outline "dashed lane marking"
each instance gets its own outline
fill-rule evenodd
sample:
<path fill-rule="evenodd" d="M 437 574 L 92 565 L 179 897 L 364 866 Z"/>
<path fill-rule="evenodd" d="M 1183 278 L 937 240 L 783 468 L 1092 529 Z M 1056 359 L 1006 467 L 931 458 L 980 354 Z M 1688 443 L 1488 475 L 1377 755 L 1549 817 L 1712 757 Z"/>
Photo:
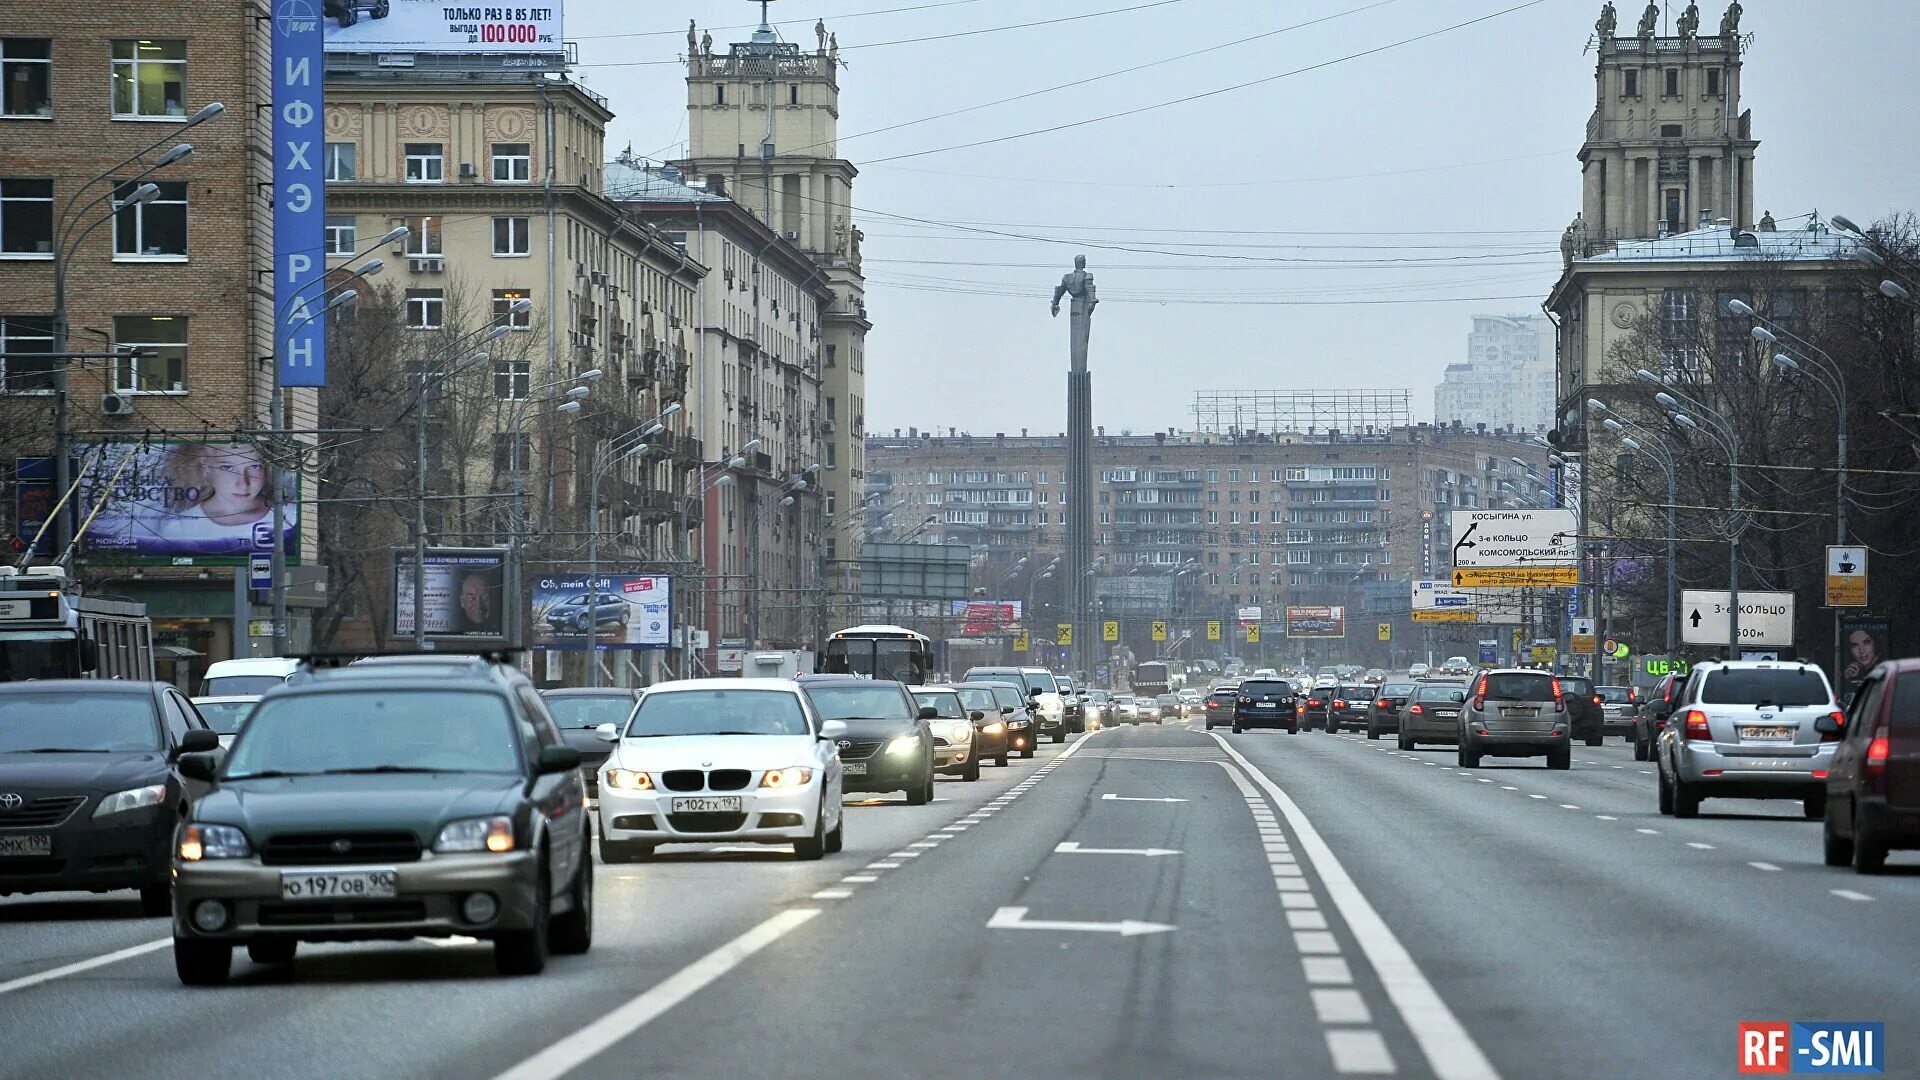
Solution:
<path fill-rule="evenodd" d="M 1780 872 L 1782 868 L 1777 865 L 1768 862 L 1754 861 L 1747 864 L 1756 869 L 1768 872 Z"/>
<path fill-rule="evenodd" d="M 1851 890 L 1835 889 L 1829 891 L 1837 897 L 1851 901 L 1862 902 L 1872 901 L 1874 898 L 1870 895 Z"/>
<path fill-rule="evenodd" d="M 1327 1045 L 1337 1071 L 1344 1075 L 1391 1075 L 1396 1071 L 1392 1057 L 1381 1035 L 1373 1030 L 1332 1029 L 1326 1032 Z"/>

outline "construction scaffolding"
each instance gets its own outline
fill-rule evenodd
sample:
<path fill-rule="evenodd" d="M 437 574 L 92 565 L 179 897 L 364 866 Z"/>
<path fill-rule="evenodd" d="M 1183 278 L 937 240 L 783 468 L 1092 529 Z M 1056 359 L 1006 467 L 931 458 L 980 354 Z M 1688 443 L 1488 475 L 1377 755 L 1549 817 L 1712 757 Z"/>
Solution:
<path fill-rule="evenodd" d="M 1195 432 L 1231 436 L 1300 434 L 1316 435 L 1334 431 L 1344 434 L 1380 434 L 1412 424 L 1411 389 L 1343 389 L 1339 390 L 1277 390 L 1197 391 L 1194 396 Z"/>

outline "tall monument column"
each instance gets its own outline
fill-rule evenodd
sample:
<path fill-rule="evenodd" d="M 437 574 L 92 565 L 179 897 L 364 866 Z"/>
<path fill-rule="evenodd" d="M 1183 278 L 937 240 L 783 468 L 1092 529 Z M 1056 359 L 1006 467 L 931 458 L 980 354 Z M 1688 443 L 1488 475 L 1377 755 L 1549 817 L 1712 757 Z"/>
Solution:
<path fill-rule="evenodd" d="M 1059 316 L 1061 297 L 1070 297 L 1070 366 L 1068 380 L 1068 487 L 1066 563 L 1069 611 L 1067 621 L 1074 627 L 1069 666 L 1091 681 L 1101 645 L 1091 618 L 1093 587 L 1089 571 L 1094 566 L 1091 389 L 1088 359 L 1091 319 L 1098 302 L 1093 276 L 1086 271 L 1086 257 L 1076 255 L 1074 271 L 1065 275 L 1053 294 L 1052 315 Z"/>

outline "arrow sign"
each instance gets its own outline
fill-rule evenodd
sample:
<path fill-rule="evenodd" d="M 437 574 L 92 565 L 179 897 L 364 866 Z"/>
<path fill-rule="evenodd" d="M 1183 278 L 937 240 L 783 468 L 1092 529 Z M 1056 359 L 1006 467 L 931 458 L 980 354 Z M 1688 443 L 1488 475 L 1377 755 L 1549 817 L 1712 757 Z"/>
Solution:
<path fill-rule="evenodd" d="M 1702 621 L 1702 616 L 1700 610 L 1696 609 L 1691 614 L 1689 618 L 1693 627 L 1698 628 Z"/>
<path fill-rule="evenodd" d="M 1095 922 L 1028 920 L 1024 917 L 1029 909 L 1025 907 L 1002 907 L 997 910 L 986 926 L 991 929 L 1005 929 L 1108 933 L 1127 937 L 1166 932 L 1177 928 L 1172 925 L 1130 920 L 1115 922 Z"/>
<path fill-rule="evenodd" d="M 1137 849 L 1117 849 L 1085 848 L 1075 842 L 1060 842 L 1055 849 L 1055 853 L 1071 853 L 1117 855 L 1136 855 L 1150 857 L 1170 856 L 1183 854 L 1178 850 L 1153 848 Z"/>
<path fill-rule="evenodd" d="M 1121 801 L 1163 803 L 1184 803 L 1189 800 L 1177 798 L 1133 797 L 1127 797 L 1109 793 L 1101 795 L 1104 801 Z"/>

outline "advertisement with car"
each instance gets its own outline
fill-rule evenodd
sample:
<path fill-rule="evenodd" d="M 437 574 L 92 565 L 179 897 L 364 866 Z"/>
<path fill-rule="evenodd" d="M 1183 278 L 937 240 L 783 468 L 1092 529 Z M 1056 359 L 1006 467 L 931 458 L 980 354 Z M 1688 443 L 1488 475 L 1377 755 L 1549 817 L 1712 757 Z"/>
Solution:
<path fill-rule="evenodd" d="M 577 575 L 551 575 L 535 579 L 532 596 L 531 645 L 552 649 L 636 650 L 668 647 L 670 635 L 670 583 L 668 577 L 648 575 Z"/>
<path fill-rule="evenodd" d="M 1285 609 L 1286 623 L 1286 636 L 1290 638 L 1345 638 L 1345 606 L 1290 606 Z"/>

